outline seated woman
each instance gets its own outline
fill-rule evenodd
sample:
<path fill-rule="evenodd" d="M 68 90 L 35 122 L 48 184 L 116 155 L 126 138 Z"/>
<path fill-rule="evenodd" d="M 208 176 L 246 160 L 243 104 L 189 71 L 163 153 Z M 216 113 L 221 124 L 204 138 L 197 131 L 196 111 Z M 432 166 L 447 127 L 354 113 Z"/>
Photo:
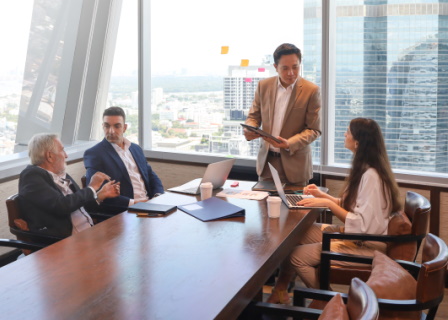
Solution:
<path fill-rule="evenodd" d="M 303 236 L 288 258 L 281 265 L 279 277 L 270 297 L 266 300 L 271 303 L 289 303 L 287 287 L 294 274 L 298 275 L 308 288 L 319 288 L 319 283 L 317 275 L 317 267 L 320 263 L 322 234 L 324 230 L 330 232 L 362 233 L 371 234 L 387 234 L 389 218 L 391 213 L 400 210 L 399 195 L 398 187 L 391 169 L 380 127 L 374 120 L 363 118 L 352 119 L 345 135 L 345 147 L 353 152 L 352 166 L 343 189 L 341 198 L 335 198 L 321 191 L 314 185 L 310 185 L 304 188 L 304 194 L 311 194 L 315 198 L 307 198 L 297 203 L 300 205 L 312 207 L 328 207 L 338 219 L 344 222 L 345 227 L 334 225 L 315 223 Z M 376 242 L 358 242 L 341 240 L 331 242 L 331 250 L 337 252 L 373 256 L 374 249 L 385 252 L 387 244 Z M 342 265 L 350 263 L 344 262 L 338 262 Z"/>

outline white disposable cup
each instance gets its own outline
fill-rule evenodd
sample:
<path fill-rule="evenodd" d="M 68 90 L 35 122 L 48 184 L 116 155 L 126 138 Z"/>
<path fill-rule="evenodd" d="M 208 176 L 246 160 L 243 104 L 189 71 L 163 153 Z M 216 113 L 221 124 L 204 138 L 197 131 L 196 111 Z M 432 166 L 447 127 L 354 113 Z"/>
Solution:
<path fill-rule="evenodd" d="M 201 183 L 200 187 L 201 195 L 201 200 L 205 200 L 212 197 L 212 194 L 213 186 L 211 182 L 204 182 L 206 183 Z"/>
<path fill-rule="evenodd" d="M 268 213 L 269 218 L 279 218 L 280 216 L 280 212 L 281 202 L 282 202 L 280 198 L 275 196 L 269 196 L 266 201 L 267 201 Z"/>

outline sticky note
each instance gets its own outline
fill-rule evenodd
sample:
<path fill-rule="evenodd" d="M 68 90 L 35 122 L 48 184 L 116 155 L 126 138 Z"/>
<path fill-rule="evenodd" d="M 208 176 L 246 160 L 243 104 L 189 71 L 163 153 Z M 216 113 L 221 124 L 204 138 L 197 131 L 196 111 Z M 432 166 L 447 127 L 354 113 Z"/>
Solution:
<path fill-rule="evenodd" d="M 252 78 L 244 78 L 244 82 L 252 82 Z"/>
<path fill-rule="evenodd" d="M 229 46 L 222 46 L 221 49 L 221 54 L 228 54 L 229 50 Z"/>
<path fill-rule="evenodd" d="M 265 72 L 265 68 L 258 68 L 258 72 Z"/>
<path fill-rule="evenodd" d="M 242 59 L 241 62 L 240 66 L 243 67 L 247 67 L 249 64 L 249 60 L 247 59 Z"/>

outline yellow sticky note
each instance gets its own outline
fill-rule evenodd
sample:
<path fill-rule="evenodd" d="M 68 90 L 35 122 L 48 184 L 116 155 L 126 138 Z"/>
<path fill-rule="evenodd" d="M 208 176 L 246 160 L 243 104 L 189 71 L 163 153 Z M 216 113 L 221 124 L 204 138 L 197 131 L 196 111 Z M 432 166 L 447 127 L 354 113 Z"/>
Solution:
<path fill-rule="evenodd" d="M 222 46 L 221 49 L 221 54 L 228 54 L 229 50 L 229 46 Z"/>
<path fill-rule="evenodd" d="M 242 59 L 241 62 L 240 66 L 243 67 L 247 67 L 249 64 L 249 60 L 247 59 Z"/>

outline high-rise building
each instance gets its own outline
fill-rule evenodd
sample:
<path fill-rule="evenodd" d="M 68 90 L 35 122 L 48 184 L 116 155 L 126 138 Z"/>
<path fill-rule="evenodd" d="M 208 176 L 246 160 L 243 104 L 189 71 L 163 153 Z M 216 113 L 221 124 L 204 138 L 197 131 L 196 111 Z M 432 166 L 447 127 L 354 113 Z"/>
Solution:
<path fill-rule="evenodd" d="M 394 168 L 448 173 L 448 1 L 376 0 L 335 0 L 335 15 L 336 27 L 334 33 L 329 36 L 334 38 L 335 51 L 329 54 L 334 54 L 335 90 L 333 117 L 334 121 L 334 161 L 338 163 L 349 163 L 352 154 L 344 148 L 344 134 L 351 119 L 357 117 L 366 117 L 375 119 L 381 126 L 386 141 L 389 157 Z M 320 84 L 320 75 L 321 50 L 316 45 L 315 37 L 321 35 L 321 1 L 306 0 L 304 12 L 304 52 L 307 63 L 304 63 L 304 76 Z"/>
<path fill-rule="evenodd" d="M 228 137 L 232 137 L 232 148 L 229 149 L 229 153 L 234 155 L 257 156 L 259 148 L 259 138 L 248 143 L 244 138 L 242 128 L 239 123 L 244 122 L 246 118 L 253 101 L 255 92 L 259 81 L 265 78 L 275 75 L 276 73 L 275 69 L 266 57 L 264 64 L 257 66 L 250 66 L 246 67 L 234 66 L 229 66 L 229 75 L 224 78 L 224 104 L 225 116 L 223 124 L 223 130 Z"/>

